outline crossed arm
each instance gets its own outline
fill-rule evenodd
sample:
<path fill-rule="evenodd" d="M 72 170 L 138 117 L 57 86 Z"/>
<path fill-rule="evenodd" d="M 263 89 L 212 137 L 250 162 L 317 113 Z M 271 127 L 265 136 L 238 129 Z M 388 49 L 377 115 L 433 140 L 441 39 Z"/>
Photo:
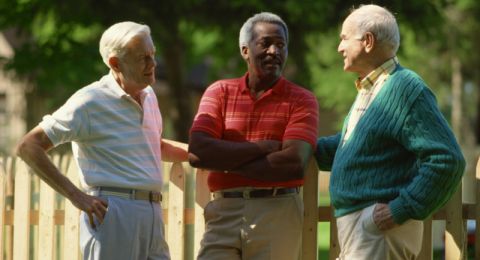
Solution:
<path fill-rule="evenodd" d="M 304 141 L 298 140 L 289 140 L 282 142 L 271 140 L 265 140 L 254 142 L 236 142 L 223 140 L 215 138 L 206 133 L 198 131 L 193 131 L 190 137 L 189 152 L 189 160 L 192 166 L 212 170 L 236 173 L 245 177 L 263 181 L 284 181 L 295 180 L 303 178 L 304 169 L 312 152 L 311 145 Z"/>

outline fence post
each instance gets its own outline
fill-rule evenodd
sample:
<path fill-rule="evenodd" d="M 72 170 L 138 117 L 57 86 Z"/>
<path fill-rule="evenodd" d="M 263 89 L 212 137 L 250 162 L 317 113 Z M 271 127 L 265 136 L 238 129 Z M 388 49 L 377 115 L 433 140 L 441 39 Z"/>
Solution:
<path fill-rule="evenodd" d="M 170 181 L 168 187 L 168 214 L 167 235 L 172 259 L 182 260 L 184 253 L 184 217 L 185 199 L 184 201 L 185 180 L 184 171 L 181 163 L 174 163 L 174 164 L 163 162 L 164 166 L 164 172 L 168 170 L 170 171 Z"/>
<path fill-rule="evenodd" d="M 9 213 L 11 213 L 13 209 L 13 179 L 15 164 L 15 158 L 9 156 L 4 159 L 4 169 L 6 174 L 5 176 L 6 187 L 4 192 L 7 200 L 4 209 L 10 211 Z M 10 228 L 4 230 L 4 240 L 5 250 L 4 252 L 5 260 L 13 260 L 13 228 L 12 215 L 10 215 Z M 5 223 L 8 219 L 4 219 Z"/>
<path fill-rule="evenodd" d="M 421 250 L 418 259 L 432 259 L 433 255 L 433 250 L 432 233 L 433 235 L 432 228 L 432 218 L 429 218 L 423 222 L 424 226 L 424 230 L 423 239 Z"/>
<path fill-rule="evenodd" d="M 4 236 L 5 232 L 4 229 L 4 225 L 5 219 L 4 219 L 6 207 L 5 198 L 6 200 L 6 172 L 4 166 L 4 158 L 0 158 L 0 258 L 3 259 L 4 253 Z"/>
<path fill-rule="evenodd" d="M 474 247 L 475 253 L 475 258 L 473 259 L 480 259 L 480 157 L 477 162 L 476 169 L 476 181 L 475 179 L 476 185 L 476 191 L 475 216 L 475 243 Z"/>
<path fill-rule="evenodd" d="M 340 252 L 340 248 L 338 240 L 338 233 L 337 228 L 336 219 L 334 215 L 334 208 L 335 207 L 331 206 L 330 217 L 330 241 L 329 260 L 333 260 L 337 258 Z"/>
<path fill-rule="evenodd" d="M 16 168 L 14 183 L 15 181 L 15 187 L 14 196 L 15 200 L 14 205 L 14 236 L 13 259 L 18 260 L 25 260 L 29 259 L 29 239 L 30 231 L 29 233 L 30 223 L 30 184 L 31 180 L 29 170 L 26 164 L 22 160 L 18 159 L 16 161 Z"/>
<path fill-rule="evenodd" d="M 38 240 L 38 255 L 39 259 L 54 259 L 54 248 L 55 244 L 54 225 L 54 219 L 55 193 L 53 189 L 46 183 L 44 181 L 40 181 L 40 193 L 39 214 L 38 231 L 39 229 Z M 54 163 L 58 166 L 59 159 L 59 155 L 55 155 L 53 158 Z"/>
<path fill-rule="evenodd" d="M 196 258 L 199 252 L 201 239 L 203 238 L 203 234 L 205 230 L 205 226 L 203 214 L 205 207 L 211 198 L 210 192 L 207 185 L 208 171 L 197 168 L 195 176 L 195 203 L 194 210 L 195 214 L 194 219 L 195 219 L 194 228 L 194 257 Z"/>
<path fill-rule="evenodd" d="M 445 260 L 455 260 L 464 259 L 466 255 L 464 250 L 465 246 L 465 226 L 462 213 L 462 205 L 461 186 L 455 193 L 445 207 L 446 219 L 445 244 Z"/>
<path fill-rule="evenodd" d="M 305 173 L 305 177 L 303 191 L 304 215 L 304 219 L 302 239 L 302 260 L 317 260 L 317 232 L 318 218 L 319 220 L 318 211 L 318 171 L 315 160 L 312 158 L 309 163 L 307 169 Z"/>
<path fill-rule="evenodd" d="M 67 260 L 75 260 L 79 259 L 80 254 L 79 241 L 79 222 L 80 210 L 73 205 L 68 199 L 65 199 L 65 214 L 64 225 L 63 252 L 63 259 Z M 72 161 L 68 162 L 68 168 L 66 171 L 66 176 L 71 182 L 77 186 L 79 186 L 79 182 L 78 169 L 77 164 Z M 66 158 L 68 158 L 71 160 L 74 158 L 70 156 Z M 63 163 L 65 166 L 66 162 Z"/>

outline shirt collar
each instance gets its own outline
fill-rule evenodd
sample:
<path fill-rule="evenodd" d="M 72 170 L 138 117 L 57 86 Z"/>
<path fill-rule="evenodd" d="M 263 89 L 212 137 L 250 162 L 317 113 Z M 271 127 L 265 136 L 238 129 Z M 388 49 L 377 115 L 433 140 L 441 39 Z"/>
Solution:
<path fill-rule="evenodd" d="M 390 74 L 395 68 L 399 62 L 398 63 L 398 59 L 395 55 L 395 57 L 389 59 L 362 79 L 356 79 L 355 83 L 357 90 L 366 89 L 370 89 L 375 83 L 380 76 L 386 74 Z"/>
<path fill-rule="evenodd" d="M 125 92 L 125 91 L 118 83 L 115 79 L 111 71 L 109 74 L 105 76 L 105 79 L 107 83 L 106 85 L 116 96 L 120 98 L 128 96 L 131 96 Z M 140 96 L 143 102 L 144 99 L 148 94 L 145 87 L 145 89 L 141 90 Z"/>
<path fill-rule="evenodd" d="M 280 76 L 280 77 L 274 85 L 268 90 L 265 93 L 271 92 L 277 94 L 283 94 L 285 91 L 286 80 L 285 79 L 283 76 Z M 247 85 L 247 81 L 249 73 L 247 72 L 241 79 L 240 85 L 240 89 L 241 93 L 246 92 L 244 91 L 249 92 L 249 89 Z"/>

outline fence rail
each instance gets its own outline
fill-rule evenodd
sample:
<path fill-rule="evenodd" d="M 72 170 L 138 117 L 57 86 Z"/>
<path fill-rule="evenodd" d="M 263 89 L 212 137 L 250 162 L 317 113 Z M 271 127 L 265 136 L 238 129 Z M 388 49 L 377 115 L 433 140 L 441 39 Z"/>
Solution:
<path fill-rule="evenodd" d="M 81 259 L 78 243 L 78 219 L 80 211 L 33 174 L 23 161 L 10 157 L 4 157 L 0 162 L 0 255 L 4 260 L 51 259 Z M 203 208 L 212 197 L 206 185 L 207 172 L 191 168 L 187 163 L 164 163 L 164 201 L 162 205 L 166 228 L 166 235 L 173 260 L 194 259 L 198 251 L 204 229 Z M 430 219 L 425 221 L 425 234 L 420 259 L 432 259 L 432 220 L 446 220 L 445 243 L 445 259 L 466 259 L 466 224 L 465 219 L 475 219 L 478 225 L 480 209 L 478 205 L 462 205 L 461 193 L 457 192 L 450 202 Z M 303 230 L 303 239 L 302 260 L 317 260 L 317 222 L 330 222 L 330 242 L 329 259 L 335 259 L 339 250 L 337 239 L 336 224 L 332 215 L 331 206 L 318 206 L 319 178 L 318 170 L 313 160 L 309 163 L 303 192 L 303 198 L 305 205 L 305 218 Z M 78 171 L 76 165 L 72 163 L 71 155 L 53 155 L 52 160 L 74 183 L 78 184 Z M 475 259 L 480 259 L 480 238 L 475 243 Z M 477 188 L 476 197 L 480 198 Z M 477 227 L 476 236 L 480 235 Z M 479 171 L 480 164 L 477 168 L 477 175 Z"/>

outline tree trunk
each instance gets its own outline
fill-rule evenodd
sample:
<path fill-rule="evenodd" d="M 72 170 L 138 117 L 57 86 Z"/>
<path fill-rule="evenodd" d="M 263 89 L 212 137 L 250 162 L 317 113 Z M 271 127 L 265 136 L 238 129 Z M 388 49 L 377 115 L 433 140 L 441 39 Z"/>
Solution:
<path fill-rule="evenodd" d="M 457 55 L 453 55 L 451 60 L 452 74 L 452 107 L 451 118 L 453 131 L 456 136 L 459 143 L 463 143 L 463 138 L 462 127 L 463 127 L 462 120 L 463 116 L 462 109 L 463 90 L 462 86 L 463 84 L 463 80 L 461 72 L 461 64 Z"/>
<path fill-rule="evenodd" d="M 172 116 L 173 125 L 175 132 L 175 140 L 182 142 L 188 142 L 190 128 L 192 120 L 192 109 L 190 95 L 191 91 L 186 84 L 185 75 L 185 70 L 183 66 L 183 45 L 180 38 L 170 35 L 171 39 L 163 41 L 161 42 L 166 42 L 169 48 L 164 48 L 163 56 L 165 59 L 166 72 L 167 80 L 173 100 L 175 105 L 176 113 L 170 113 Z"/>

